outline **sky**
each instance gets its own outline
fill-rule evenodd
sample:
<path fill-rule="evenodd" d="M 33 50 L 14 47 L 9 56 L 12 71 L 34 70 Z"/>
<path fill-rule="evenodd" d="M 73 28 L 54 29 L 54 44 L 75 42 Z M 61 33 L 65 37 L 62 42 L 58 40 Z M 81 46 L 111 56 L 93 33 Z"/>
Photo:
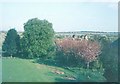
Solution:
<path fill-rule="evenodd" d="M 3 23 L 1 24 L 0 25 L 0 31 L 3 30 L 7 31 L 8 30 L 11 28 L 15 28 L 18 31 L 24 31 L 23 24 L 27 22 L 29 19 L 33 18 L 37 18 L 41 20 L 45 19 L 52 23 L 53 25 L 53 29 L 57 32 L 77 31 L 97 31 L 114 32 L 118 31 L 118 3 L 116 2 L 95 2 L 95 0 L 94 1 L 88 2 L 89 1 L 83 2 L 76 2 L 72 1 L 68 2 L 69 1 L 63 2 L 40 2 L 36 3 L 28 2 L 4 2 L 0 3 L 0 14 L 1 18 L 0 23 Z"/>

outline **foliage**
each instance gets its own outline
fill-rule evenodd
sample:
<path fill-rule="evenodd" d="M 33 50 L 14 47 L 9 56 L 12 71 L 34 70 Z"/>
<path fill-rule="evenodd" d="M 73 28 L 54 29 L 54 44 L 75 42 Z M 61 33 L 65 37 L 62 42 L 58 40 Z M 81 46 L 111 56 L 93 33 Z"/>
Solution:
<path fill-rule="evenodd" d="M 13 56 L 14 54 L 14 56 L 19 53 L 20 47 L 20 39 L 19 35 L 18 35 L 16 30 L 14 29 L 10 29 L 7 33 L 7 35 L 4 42 L 3 43 L 2 47 L 3 55 L 4 56 Z"/>
<path fill-rule="evenodd" d="M 109 47 L 105 46 L 106 48 L 104 49 L 104 51 L 103 54 L 101 54 L 102 56 L 101 56 L 101 60 L 103 63 L 105 68 L 105 74 L 104 74 L 105 76 L 108 79 L 108 81 L 110 81 L 110 82 L 115 82 L 118 81 L 118 46 L 115 47 L 113 47 L 112 46 L 110 47 L 110 44 Z M 107 51 L 107 54 L 106 54 L 106 51 Z M 105 50 L 105 49 L 107 49 Z M 104 57 L 103 56 L 104 56 Z"/>
<path fill-rule="evenodd" d="M 91 69 L 93 70 L 89 69 L 80 68 L 79 73 L 77 73 L 77 80 L 79 81 L 83 81 L 84 82 L 83 80 L 87 80 L 85 82 L 106 82 L 106 80 L 104 76 L 103 77 L 104 70 L 102 68 L 101 71 L 99 71 L 96 69 Z M 82 76 L 84 77 L 79 77 Z"/>
<path fill-rule="evenodd" d="M 103 66 L 104 69 L 105 67 L 105 71 L 104 76 L 106 77 L 107 81 L 114 82 L 118 81 L 118 44 L 116 41 L 116 45 L 115 47 L 110 39 L 110 37 L 104 36 L 98 36 L 96 39 L 101 43 L 102 51 L 101 55 L 100 56 L 100 61 L 102 62 Z"/>
<path fill-rule="evenodd" d="M 90 64 L 90 68 L 92 69 L 96 69 L 100 70 L 103 69 L 103 63 L 99 60 L 101 59 L 98 59 L 94 61 Z"/>
<path fill-rule="evenodd" d="M 74 61 L 78 61 L 79 58 L 79 60 L 82 59 L 87 63 L 89 64 L 91 62 L 96 60 L 98 55 L 100 54 L 100 46 L 97 42 L 93 41 L 95 42 L 88 40 L 85 39 L 81 40 L 66 39 L 68 38 L 60 40 L 56 40 L 56 44 L 58 48 L 58 51 L 62 51 L 64 54 L 65 55 L 64 59 L 65 57 L 67 62 L 72 55 L 73 57 L 71 58 L 76 60 Z M 88 66 L 89 68 L 89 65 Z"/>
<path fill-rule="evenodd" d="M 51 49 L 51 47 L 55 46 L 53 45 L 54 43 L 53 44 L 54 31 L 52 27 L 52 23 L 50 23 L 46 20 L 39 20 L 38 18 L 34 18 L 29 20 L 24 24 L 24 30 L 25 30 L 23 34 L 23 37 L 21 43 L 22 41 L 21 45 L 23 50 L 22 50 L 24 54 L 25 55 L 26 55 L 30 58 L 39 57 L 43 57 L 47 55 L 49 50 Z"/>
<path fill-rule="evenodd" d="M 62 36 L 59 35 L 56 35 L 55 38 L 59 39 L 63 39 L 65 37 L 61 35 Z"/>

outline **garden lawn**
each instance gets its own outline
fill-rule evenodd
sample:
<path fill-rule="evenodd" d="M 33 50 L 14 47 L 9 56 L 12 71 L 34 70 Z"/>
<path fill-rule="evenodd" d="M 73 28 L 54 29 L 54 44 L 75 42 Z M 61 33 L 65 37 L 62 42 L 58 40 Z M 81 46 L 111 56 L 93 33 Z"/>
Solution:
<path fill-rule="evenodd" d="M 67 69 L 60 67 L 54 66 L 47 64 L 49 65 L 42 63 L 36 63 L 35 60 L 26 59 L 14 58 L 3 57 L 2 60 L 2 82 L 104 82 L 105 80 L 104 76 L 102 76 L 99 72 L 90 70 L 83 69 L 83 70 L 81 69 L 77 71 L 78 70 L 73 70 Z M 88 79 L 88 75 L 85 74 L 88 73 L 89 71 L 89 77 Z"/>
<path fill-rule="evenodd" d="M 2 81 L 5 82 L 56 82 L 67 81 L 71 81 L 69 80 L 64 80 L 64 79 L 62 80 L 66 75 L 71 77 L 71 76 L 75 75 L 73 73 L 69 71 L 59 67 L 51 66 L 50 66 L 43 64 L 34 63 L 33 60 L 24 59 L 14 58 L 2 58 Z M 64 72 L 64 74 L 61 74 L 55 73 L 56 70 L 62 72 Z"/>

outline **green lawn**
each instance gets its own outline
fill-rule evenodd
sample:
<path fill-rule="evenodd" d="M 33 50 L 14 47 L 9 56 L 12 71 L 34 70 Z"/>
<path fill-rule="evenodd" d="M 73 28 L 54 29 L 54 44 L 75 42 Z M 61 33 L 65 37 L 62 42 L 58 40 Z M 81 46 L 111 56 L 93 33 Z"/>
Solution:
<path fill-rule="evenodd" d="M 60 82 L 65 77 L 65 76 L 69 76 L 72 77 L 73 75 L 73 73 L 68 71 L 69 70 L 62 69 L 64 68 L 50 66 L 42 64 L 35 63 L 34 64 L 32 60 L 21 59 L 17 58 L 3 58 L 2 61 L 2 81 L 5 82 Z M 64 72 L 64 74 L 59 74 L 55 73 L 56 70 L 62 72 Z M 66 79 L 65 81 L 67 81 Z"/>
<path fill-rule="evenodd" d="M 97 73 L 99 72 L 94 72 L 94 73 L 90 71 L 91 74 L 93 74 L 88 80 L 87 76 L 82 72 L 86 72 L 83 70 L 74 71 L 67 69 L 66 69 L 59 67 L 50 65 L 46 65 L 42 63 L 41 64 L 37 63 L 36 64 L 34 60 L 25 59 L 15 58 L 2 58 L 2 81 L 5 82 L 74 82 L 78 81 L 82 82 L 89 81 L 96 82 L 96 81 L 98 82 L 105 81 L 105 78 L 101 75 Z M 92 77 L 93 76 L 95 77 Z"/>

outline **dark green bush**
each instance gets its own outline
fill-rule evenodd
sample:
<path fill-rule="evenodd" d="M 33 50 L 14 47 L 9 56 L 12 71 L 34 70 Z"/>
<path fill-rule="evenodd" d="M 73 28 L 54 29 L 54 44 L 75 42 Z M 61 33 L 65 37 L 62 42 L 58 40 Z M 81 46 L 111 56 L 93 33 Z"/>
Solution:
<path fill-rule="evenodd" d="M 99 41 L 101 44 L 102 51 L 101 49 L 102 52 L 100 56 L 100 61 L 102 62 L 103 66 L 103 67 L 105 70 L 104 76 L 105 76 L 108 82 L 114 82 L 118 81 L 118 42 L 116 41 L 117 42 L 112 42 L 114 41 L 109 38 L 111 37 L 106 36 L 97 36 L 95 39 Z M 111 35 L 112 39 L 113 37 Z"/>
<path fill-rule="evenodd" d="M 75 58 L 75 54 L 73 53 L 69 53 L 65 54 L 64 51 L 60 50 L 62 51 L 58 51 L 57 50 L 55 59 L 60 66 L 66 66 L 70 67 L 74 66 L 72 67 L 77 66 L 81 66 L 79 65 L 83 66 L 81 64 L 85 62 L 81 62 L 80 59 Z"/>
<path fill-rule="evenodd" d="M 103 77 L 104 69 L 99 70 L 99 71 L 96 69 L 88 69 L 80 68 L 79 72 L 77 71 L 76 70 L 77 74 L 77 81 L 84 82 L 105 82 L 106 80 L 104 76 Z"/>

